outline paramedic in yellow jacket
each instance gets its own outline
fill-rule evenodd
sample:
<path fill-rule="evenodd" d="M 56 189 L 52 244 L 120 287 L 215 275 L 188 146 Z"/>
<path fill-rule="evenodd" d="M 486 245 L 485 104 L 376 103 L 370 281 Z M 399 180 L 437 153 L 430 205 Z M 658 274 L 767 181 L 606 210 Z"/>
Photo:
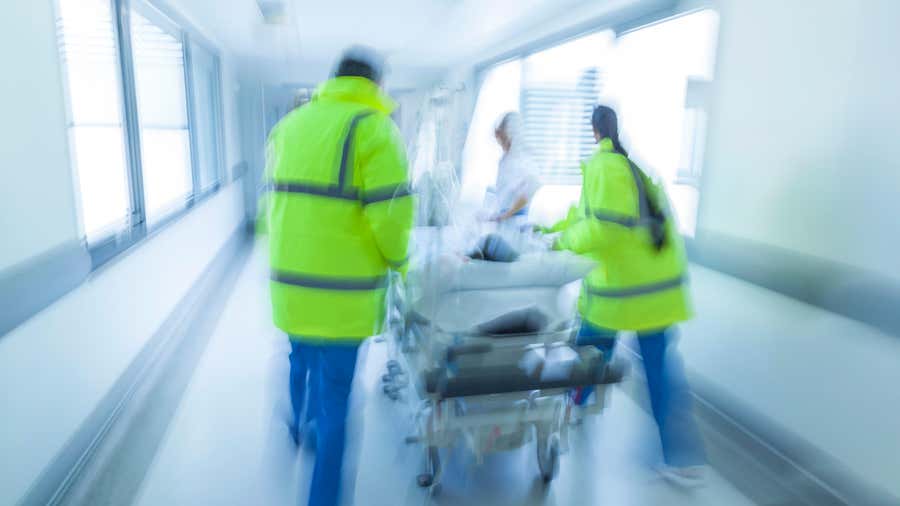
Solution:
<path fill-rule="evenodd" d="M 389 269 L 404 271 L 413 214 L 404 144 L 390 114 L 395 104 L 381 91 L 382 59 L 372 50 L 356 46 L 343 54 L 333 78 L 320 86 L 311 102 L 287 114 L 271 132 L 268 147 L 269 199 L 267 220 L 269 229 L 272 309 L 275 324 L 291 337 L 291 388 L 293 412 L 291 431 L 298 444 L 301 439 L 315 445 L 316 457 L 309 499 L 309 505 L 338 505 L 348 400 L 360 343 L 368 337 L 380 333 L 385 313 L 385 292 Z M 305 417 L 301 420 L 304 403 L 308 404 Z"/>
<path fill-rule="evenodd" d="M 594 155 L 582 165 L 583 185 L 579 206 L 570 212 L 567 218 L 547 231 L 562 231 L 556 246 L 592 258 L 598 265 L 583 282 L 579 303 L 582 326 L 578 336 L 579 344 L 595 344 L 607 358 L 611 356 L 618 331 L 636 331 L 648 383 L 652 410 L 659 429 L 664 461 L 660 468 L 664 475 L 684 484 L 692 484 L 702 480 L 705 456 L 691 413 L 689 391 L 675 346 L 675 325 L 691 317 L 687 278 L 687 264 L 682 241 L 669 211 L 665 191 L 630 160 L 619 139 L 617 117 L 614 109 L 599 105 L 592 113 L 592 125 L 598 148 Z M 591 391 L 581 391 L 576 394 L 576 403 L 583 403 Z"/>

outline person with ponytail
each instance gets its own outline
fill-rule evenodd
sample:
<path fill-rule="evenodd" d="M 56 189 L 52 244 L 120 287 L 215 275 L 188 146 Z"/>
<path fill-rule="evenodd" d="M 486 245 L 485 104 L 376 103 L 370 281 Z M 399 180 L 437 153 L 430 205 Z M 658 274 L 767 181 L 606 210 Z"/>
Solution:
<path fill-rule="evenodd" d="M 617 379 L 623 369 L 618 361 L 610 361 L 618 333 L 624 331 L 636 332 L 646 374 L 653 415 L 658 427 L 664 461 L 658 467 L 664 476 L 686 486 L 702 483 L 705 466 L 704 450 L 693 418 L 689 389 L 675 345 L 675 324 L 690 319 L 691 311 L 687 281 L 687 263 L 682 240 L 669 213 L 665 191 L 632 162 L 620 139 L 617 115 L 612 108 L 600 105 L 592 113 L 592 127 L 598 148 L 593 156 L 582 164 L 583 180 L 580 204 L 563 225 L 555 246 L 593 259 L 598 265 L 584 280 L 578 304 L 582 325 L 577 338 L 579 344 L 596 345 L 604 354 L 608 378 Z M 591 388 L 574 392 L 575 404 L 583 404 L 591 393 Z"/>

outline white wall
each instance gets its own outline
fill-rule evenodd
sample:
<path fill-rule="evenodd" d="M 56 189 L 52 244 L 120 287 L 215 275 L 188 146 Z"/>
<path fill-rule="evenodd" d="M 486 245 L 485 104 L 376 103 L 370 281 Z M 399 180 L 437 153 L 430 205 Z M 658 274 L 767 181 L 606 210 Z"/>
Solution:
<path fill-rule="evenodd" d="M 225 183 L 220 191 L 92 275 L 83 284 L 0 339 L 0 404 L 3 408 L 3 422 L 0 426 L 0 452 L 11 464 L 0 473 L 0 504 L 11 504 L 21 497 L 110 388 L 223 246 L 245 219 L 242 185 Z M 77 220 L 74 186 L 68 155 L 64 93 L 56 44 L 53 1 L 37 0 L 33 2 L 7 2 L 0 17 L 0 52 L 5 70 L 0 85 L 0 162 L 2 181 L 0 188 L 0 269 L 25 261 L 63 242 L 81 237 Z M 229 52 L 222 50 L 225 159 L 228 170 L 243 159 L 237 83 L 241 74 Z"/>
<path fill-rule="evenodd" d="M 0 270 L 21 262 L 79 236 L 69 158 L 66 128 L 66 115 L 56 41 L 53 9 L 49 0 L 30 2 L 6 2 L 0 17 L 0 58 L 3 68 L 0 89 L 0 175 L 3 191 L 0 200 Z"/>
<path fill-rule="evenodd" d="M 397 102 L 399 109 L 399 127 L 408 146 L 415 142 L 417 137 L 421 111 L 423 105 L 426 97 L 427 88 L 419 88 L 415 89 L 408 89 L 391 93 L 392 98 Z"/>
<path fill-rule="evenodd" d="M 900 2 L 893 0 L 835 0 L 824 4 L 818 0 L 772 1 L 720 0 L 721 30 L 717 71 L 698 224 L 700 229 L 754 240 L 872 270 L 900 280 L 900 262 L 896 262 L 900 236 L 900 142 L 896 142 L 900 126 L 900 70 L 896 53 L 900 40 L 895 21 L 900 19 Z"/>
<path fill-rule="evenodd" d="M 682 2 L 685 8 L 712 5 L 720 12 L 720 36 L 698 222 L 698 236 L 707 231 L 753 240 L 871 270 L 900 280 L 900 267 L 896 251 L 900 241 L 900 144 L 895 140 L 900 127 L 900 65 L 896 64 L 900 37 L 894 25 L 900 17 L 900 2 L 889 0 L 777 1 L 711 0 Z M 694 266 L 691 275 L 698 316 L 685 326 L 680 345 L 688 367 L 740 401 L 836 458 L 857 475 L 899 495 L 900 454 L 897 361 L 900 345 L 895 338 L 871 327 L 710 270 Z"/>
<path fill-rule="evenodd" d="M 247 173 L 243 181 L 247 216 L 251 218 L 256 216 L 257 206 L 257 190 L 262 181 L 263 172 L 265 163 L 264 149 L 267 134 L 265 122 L 265 108 L 263 88 L 260 82 L 253 80 L 242 80 L 239 84 L 239 109 L 241 125 L 241 144 L 247 166 Z"/>
<path fill-rule="evenodd" d="M 244 161 L 244 157 L 241 144 L 240 97 L 240 87 L 239 82 L 240 74 L 233 58 L 226 54 L 222 59 L 221 71 L 223 112 L 225 120 L 224 128 L 225 160 L 225 169 L 229 179 L 233 176 L 232 172 L 236 165 Z"/>

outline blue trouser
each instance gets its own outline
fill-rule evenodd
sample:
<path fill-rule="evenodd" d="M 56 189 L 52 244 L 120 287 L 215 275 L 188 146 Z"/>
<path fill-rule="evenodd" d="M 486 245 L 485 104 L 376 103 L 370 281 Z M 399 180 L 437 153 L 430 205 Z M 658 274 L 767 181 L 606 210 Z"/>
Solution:
<path fill-rule="evenodd" d="M 672 337 L 675 329 L 670 328 L 638 334 L 638 340 L 648 386 L 652 413 L 657 425 L 665 463 L 674 466 L 688 466 L 705 464 L 706 460 L 702 442 L 692 414 L 690 392 L 681 361 L 678 355 Z M 577 337 L 577 343 L 583 345 L 592 344 L 602 351 L 607 362 L 611 356 L 616 340 L 617 331 L 596 327 L 584 321 Z M 576 402 L 583 402 L 589 394 L 590 390 L 581 392 Z"/>
<path fill-rule="evenodd" d="M 346 435 L 346 426 L 349 398 L 357 360 L 359 345 L 334 345 L 304 344 L 291 341 L 295 351 L 299 347 L 299 356 L 307 356 L 305 362 L 309 375 L 308 391 L 309 399 L 306 419 L 316 419 L 316 458 L 311 483 L 309 501 L 309 506 L 336 506 L 339 502 Z M 292 351 L 291 371 L 292 395 L 294 391 L 294 352 Z M 297 403 L 292 402 L 296 411 Z M 302 406 L 302 398 L 298 403 Z M 298 363 L 298 376 L 300 367 Z"/>

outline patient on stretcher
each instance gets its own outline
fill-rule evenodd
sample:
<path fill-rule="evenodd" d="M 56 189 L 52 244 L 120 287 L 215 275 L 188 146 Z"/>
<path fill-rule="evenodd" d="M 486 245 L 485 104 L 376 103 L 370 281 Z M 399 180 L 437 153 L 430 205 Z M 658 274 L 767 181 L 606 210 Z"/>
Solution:
<path fill-rule="evenodd" d="M 592 261 L 568 252 L 540 250 L 540 245 L 528 243 L 527 239 L 511 238 L 495 234 L 488 234 L 475 242 L 459 243 L 459 249 L 443 247 L 433 256 L 414 260 L 408 276 L 409 285 L 412 289 L 410 299 L 413 309 L 443 330 L 453 332 L 483 331 L 493 334 L 508 334 L 523 331 L 535 332 L 547 329 L 557 329 L 572 322 L 575 317 L 575 297 L 578 283 L 595 265 Z"/>

